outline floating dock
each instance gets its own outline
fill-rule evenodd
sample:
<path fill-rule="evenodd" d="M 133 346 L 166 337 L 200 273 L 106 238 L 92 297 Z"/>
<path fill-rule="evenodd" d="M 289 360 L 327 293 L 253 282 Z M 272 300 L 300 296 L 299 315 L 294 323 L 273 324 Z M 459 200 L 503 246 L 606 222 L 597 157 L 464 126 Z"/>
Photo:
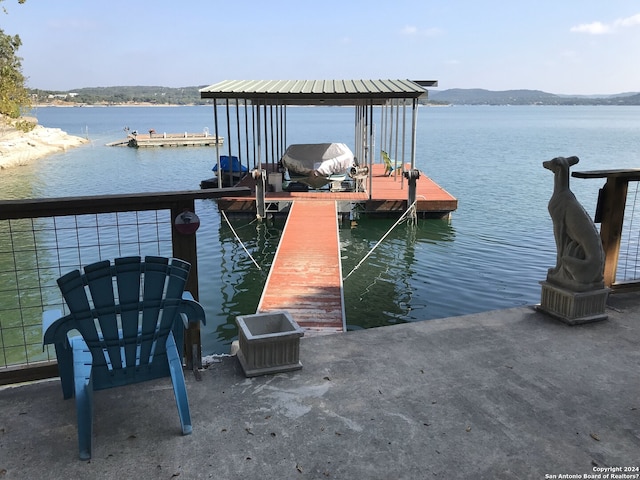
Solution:
<path fill-rule="evenodd" d="M 202 133 L 186 133 L 179 134 L 165 134 L 144 134 L 130 135 L 125 139 L 120 140 L 106 144 L 109 146 L 126 146 L 134 148 L 143 147 L 173 147 L 196 146 L 214 146 L 223 144 L 223 138 L 208 134 Z"/>
<path fill-rule="evenodd" d="M 300 199 L 293 202 L 258 308 L 258 313 L 280 310 L 287 310 L 294 320 L 309 333 L 334 333 L 346 331 L 342 282 L 339 235 L 335 200 L 304 200 Z"/>
<path fill-rule="evenodd" d="M 229 214 L 258 214 L 257 193 L 259 189 L 260 216 L 289 215 L 257 312 L 285 310 L 309 333 L 345 331 L 345 325 L 339 244 L 339 226 L 364 215 L 399 217 L 410 209 L 419 218 L 448 218 L 457 208 L 457 199 L 416 168 L 417 137 L 416 132 L 419 101 L 427 96 L 426 87 L 438 86 L 435 80 L 388 79 L 384 80 L 226 80 L 200 90 L 201 98 L 212 100 L 216 136 L 223 131 L 230 138 L 238 138 L 238 143 L 228 141 L 226 155 L 241 159 L 256 170 L 239 181 L 238 186 L 248 187 L 252 195 L 242 198 L 227 196 L 218 199 L 218 208 Z M 305 180 L 285 182 L 280 170 L 284 165 L 283 158 L 292 145 L 314 145 L 308 140 L 304 143 L 288 133 L 288 106 L 313 106 L 316 113 L 329 106 L 352 107 L 354 115 L 353 141 L 349 144 L 354 161 L 347 175 L 338 175 L 335 168 L 326 168 L 333 173 L 329 178 L 321 167 L 341 161 L 341 155 L 309 155 L 315 164 Z M 333 179 L 319 188 L 306 188 L 323 182 L 323 177 Z M 310 159 L 293 156 L 292 161 L 301 161 Z M 318 144 L 328 143 L 326 139 L 317 139 Z M 226 130 L 220 127 L 226 118 Z M 387 176 L 390 166 L 395 169 Z M 211 184 L 203 182 L 202 189 Z"/>
<path fill-rule="evenodd" d="M 372 164 L 371 179 L 366 178 L 364 184 L 368 191 L 325 191 L 320 190 L 298 191 L 268 191 L 265 195 L 268 213 L 287 213 L 294 200 L 302 199 L 319 201 L 330 200 L 338 201 L 338 214 L 347 214 L 356 204 L 358 213 L 386 216 L 400 216 L 407 208 L 407 193 L 408 185 L 399 172 L 386 177 L 384 164 Z M 416 204 L 416 213 L 419 218 L 439 218 L 447 219 L 457 208 L 458 200 L 421 171 L 417 181 Z M 255 182 L 248 174 L 237 185 L 251 188 L 251 195 L 243 197 L 223 197 L 218 199 L 218 207 L 228 213 L 239 213 L 256 214 Z M 371 196 L 368 192 L 370 186 Z"/>

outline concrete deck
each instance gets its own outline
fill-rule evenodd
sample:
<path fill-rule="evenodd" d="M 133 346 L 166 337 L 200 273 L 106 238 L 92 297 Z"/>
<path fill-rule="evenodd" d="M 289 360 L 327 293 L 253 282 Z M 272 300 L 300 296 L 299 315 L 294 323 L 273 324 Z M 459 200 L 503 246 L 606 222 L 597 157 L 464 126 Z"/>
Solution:
<path fill-rule="evenodd" d="M 305 367 L 297 372 L 245 379 L 236 358 L 227 358 L 203 371 L 200 383 L 189 373 L 187 377 L 194 433 L 182 438 L 170 383 L 166 380 L 96 393 L 93 459 L 89 462 L 78 461 L 74 401 L 63 401 L 57 380 L 0 389 L 0 477 L 4 479 L 112 479 L 116 478 L 155 479 L 429 479 L 543 479 L 555 475 L 599 474 L 598 468 L 640 466 L 640 293 L 611 296 L 608 321 L 571 328 L 527 307 L 332 335 L 302 338 L 300 356 Z M 637 470 L 628 477 L 607 478 L 639 478 Z"/>

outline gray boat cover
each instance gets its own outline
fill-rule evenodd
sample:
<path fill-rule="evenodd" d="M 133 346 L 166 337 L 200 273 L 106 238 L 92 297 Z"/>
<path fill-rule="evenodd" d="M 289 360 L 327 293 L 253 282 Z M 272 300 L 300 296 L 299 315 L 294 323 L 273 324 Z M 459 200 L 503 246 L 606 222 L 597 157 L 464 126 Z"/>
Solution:
<path fill-rule="evenodd" d="M 338 173 L 343 173 L 354 165 L 354 155 L 347 145 L 343 143 L 323 143 L 321 144 L 294 144 L 289 146 L 285 152 L 281 160 L 284 167 L 288 169 L 290 173 L 306 176 L 321 176 L 326 177 Z"/>

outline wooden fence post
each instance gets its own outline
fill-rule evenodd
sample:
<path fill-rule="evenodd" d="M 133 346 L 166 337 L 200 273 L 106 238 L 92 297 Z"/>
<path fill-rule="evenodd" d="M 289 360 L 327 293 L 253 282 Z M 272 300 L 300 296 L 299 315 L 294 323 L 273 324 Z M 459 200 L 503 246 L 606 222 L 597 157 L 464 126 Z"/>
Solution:
<path fill-rule="evenodd" d="M 190 211 L 195 213 L 195 203 L 194 199 L 186 199 L 178 203 L 175 203 L 171 208 L 171 215 L 173 256 L 189 262 L 191 265 L 190 273 L 187 281 L 186 288 L 193 296 L 195 300 L 199 300 L 198 283 L 197 252 L 196 233 L 190 234 L 182 234 L 178 232 L 175 226 L 175 221 L 178 216 L 186 210 Z M 187 367 L 189 369 L 201 368 L 202 358 L 202 353 L 200 329 L 200 322 L 196 323 L 191 323 L 185 333 L 185 343 L 184 348 Z"/>

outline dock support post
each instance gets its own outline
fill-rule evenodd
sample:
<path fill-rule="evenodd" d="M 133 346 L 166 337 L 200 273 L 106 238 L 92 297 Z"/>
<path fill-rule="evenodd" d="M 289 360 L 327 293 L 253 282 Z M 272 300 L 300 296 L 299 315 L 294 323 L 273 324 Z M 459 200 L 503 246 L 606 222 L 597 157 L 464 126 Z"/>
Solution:
<path fill-rule="evenodd" d="M 410 169 L 412 170 L 405 171 L 404 175 L 408 182 L 409 189 L 408 190 L 408 206 L 414 203 L 416 199 L 417 185 L 417 181 L 420 177 L 420 173 L 418 169 Z"/>
<path fill-rule="evenodd" d="M 252 176 L 256 183 L 256 200 L 257 218 L 261 220 L 266 217 L 265 200 L 265 171 L 261 169 L 256 169 L 252 171 Z"/>
<path fill-rule="evenodd" d="M 408 199 L 407 208 L 413 208 L 412 217 L 415 221 L 416 214 L 416 210 L 414 205 L 416 201 L 417 193 L 417 181 L 420 176 L 420 171 L 417 169 L 411 169 L 404 172 L 404 176 L 408 182 Z"/>

